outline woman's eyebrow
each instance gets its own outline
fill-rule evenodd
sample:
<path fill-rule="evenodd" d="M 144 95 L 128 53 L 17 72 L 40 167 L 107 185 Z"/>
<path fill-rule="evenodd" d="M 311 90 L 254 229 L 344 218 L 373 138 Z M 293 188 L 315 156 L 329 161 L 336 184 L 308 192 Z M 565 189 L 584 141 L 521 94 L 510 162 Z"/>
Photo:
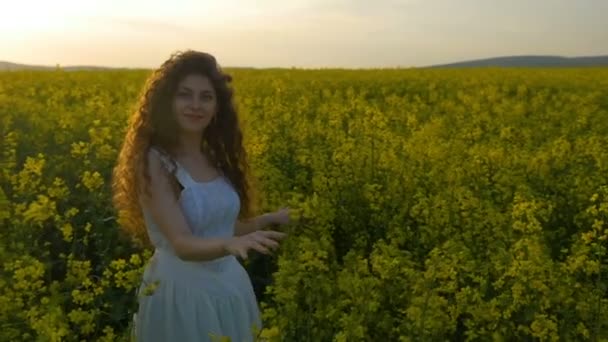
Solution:
<path fill-rule="evenodd" d="M 184 86 L 181 86 L 180 89 L 183 90 L 190 92 L 192 92 L 192 89 L 188 87 Z M 212 91 L 208 89 L 205 89 L 200 92 L 202 93 L 212 93 Z"/>

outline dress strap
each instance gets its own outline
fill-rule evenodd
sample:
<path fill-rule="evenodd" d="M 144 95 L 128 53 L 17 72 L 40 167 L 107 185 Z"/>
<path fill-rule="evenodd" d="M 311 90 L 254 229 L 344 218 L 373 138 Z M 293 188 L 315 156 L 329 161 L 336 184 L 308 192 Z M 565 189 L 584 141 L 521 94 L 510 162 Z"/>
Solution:
<path fill-rule="evenodd" d="M 176 176 L 184 188 L 190 187 L 196 184 L 196 183 L 190 175 L 186 170 L 179 162 L 175 161 L 176 165 L 177 165 Z"/>
<path fill-rule="evenodd" d="M 170 173 L 174 173 L 179 183 L 185 188 L 190 187 L 196 183 L 189 174 L 177 160 L 173 159 L 168 155 L 159 151 L 155 148 L 151 146 L 150 151 L 156 154 L 160 158 L 163 165 Z"/>

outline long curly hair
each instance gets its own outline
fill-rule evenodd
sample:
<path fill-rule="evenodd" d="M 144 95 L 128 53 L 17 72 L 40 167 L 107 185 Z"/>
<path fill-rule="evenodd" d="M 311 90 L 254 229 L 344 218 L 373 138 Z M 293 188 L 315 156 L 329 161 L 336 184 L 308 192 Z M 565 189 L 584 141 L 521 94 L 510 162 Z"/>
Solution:
<path fill-rule="evenodd" d="M 216 92 L 218 109 L 217 113 L 202 134 L 201 151 L 206 153 L 210 160 L 233 185 L 241 200 L 239 219 L 249 219 L 255 211 L 253 186 L 246 153 L 243 144 L 243 138 L 233 98 L 234 91 L 229 84 L 233 79 L 230 75 L 222 71 L 214 56 L 203 52 L 189 50 L 176 52 L 149 76 L 143 88 L 135 109 L 130 117 L 126 134 L 112 176 L 113 203 L 118 215 L 118 222 L 123 232 L 130 236 L 135 243 L 141 246 L 150 246 L 150 241 L 145 228 L 139 197 L 142 191 L 148 191 L 150 180 L 147 155 L 150 148 L 154 147 L 166 153 L 173 150 L 178 144 L 178 124 L 173 113 L 173 98 L 180 81 L 189 74 L 201 74 L 209 78 Z M 171 180 L 176 198 L 180 190 L 173 170 Z"/>

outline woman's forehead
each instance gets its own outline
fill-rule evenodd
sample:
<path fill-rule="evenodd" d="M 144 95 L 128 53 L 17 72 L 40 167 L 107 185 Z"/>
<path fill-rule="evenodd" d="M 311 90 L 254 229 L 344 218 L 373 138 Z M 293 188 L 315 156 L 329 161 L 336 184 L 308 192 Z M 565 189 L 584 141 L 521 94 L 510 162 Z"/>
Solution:
<path fill-rule="evenodd" d="M 186 76 L 179 82 L 178 86 L 183 88 L 194 89 L 213 89 L 211 82 L 207 76 L 200 74 L 191 74 Z"/>

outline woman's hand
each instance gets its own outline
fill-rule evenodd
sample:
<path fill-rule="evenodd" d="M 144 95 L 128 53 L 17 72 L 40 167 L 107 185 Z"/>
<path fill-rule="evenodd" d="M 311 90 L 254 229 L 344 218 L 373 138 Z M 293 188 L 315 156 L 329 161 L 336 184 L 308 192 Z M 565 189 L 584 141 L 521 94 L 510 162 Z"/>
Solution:
<path fill-rule="evenodd" d="M 290 222 L 290 209 L 288 208 L 283 208 L 270 214 L 272 216 L 271 219 L 271 223 L 279 225 L 283 225 L 291 223 Z"/>
<path fill-rule="evenodd" d="M 233 237 L 228 240 L 225 246 L 225 249 L 230 255 L 239 256 L 245 261 L 248 257 L 248 251 L 252 249 L 264 254 L 272 254 L 270 249 L 274 250 L 279 247 L 278 241 L 284 239 L 287 234 L 282 232 L 267 230 L 260 230 L 241 236 Z"/>

